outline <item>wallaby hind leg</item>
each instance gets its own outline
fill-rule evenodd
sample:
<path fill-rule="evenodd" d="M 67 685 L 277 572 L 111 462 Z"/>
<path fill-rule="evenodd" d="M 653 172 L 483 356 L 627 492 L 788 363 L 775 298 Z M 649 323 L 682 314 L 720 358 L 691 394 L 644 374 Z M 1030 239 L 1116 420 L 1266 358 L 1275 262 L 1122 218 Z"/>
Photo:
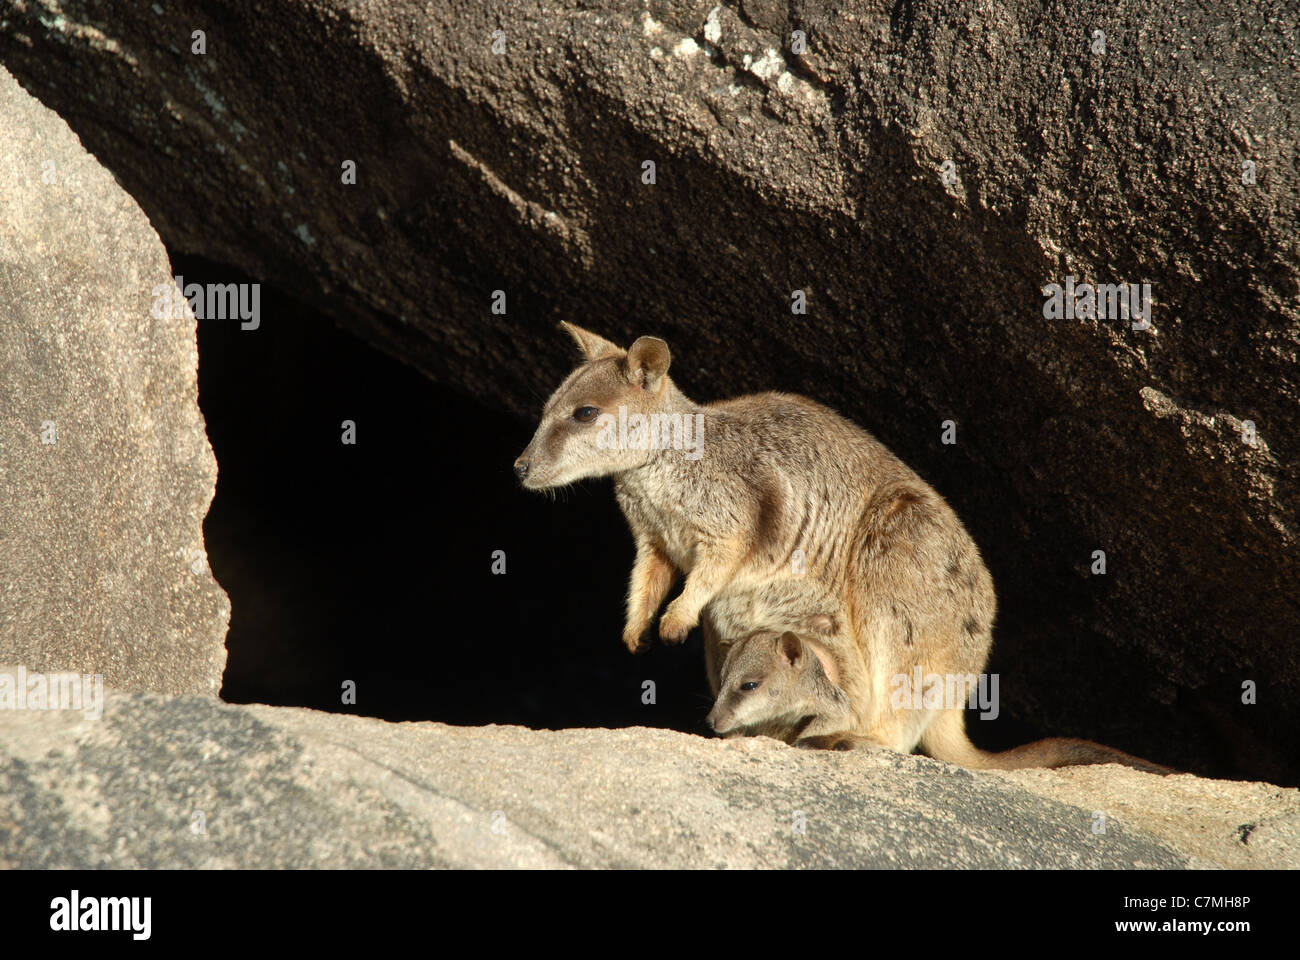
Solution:
<path fill-rule="evenodd" d="M 979 768 L 987 766 L 991 755 L 973 745 L 965 730 L 965 715 L 963 707 L 955 707 L 943 711 L 931 722 L 920 738 L 919 747 L 926 755 L 936 759 L 955 763 L 970 768 Z"/>
<path fill-rule="evenodd" d="M 871 709 L 865 716 L 859 715 L 854 733 L 879 743 L 896 752 L 908 754 L 915 749 L 924 732 L 935 716 L 934 711 L 894 706 L 886 687 L 877 684 L 876 690 L 880 692 L 871 697 Z"/>

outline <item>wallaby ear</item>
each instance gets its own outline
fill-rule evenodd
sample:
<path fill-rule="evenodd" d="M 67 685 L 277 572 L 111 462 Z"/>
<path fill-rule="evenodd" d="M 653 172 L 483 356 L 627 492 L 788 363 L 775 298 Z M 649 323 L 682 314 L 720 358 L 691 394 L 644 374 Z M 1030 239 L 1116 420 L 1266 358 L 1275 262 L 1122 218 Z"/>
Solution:
<path fill-rule="evenodd" d="M 566 321 L 561 321 L 560 327 L 572 336 L 587 361 L 593 361 L 607 356 L 624 354 L 622 348 L 598 335 Z"/>
<path fill-rule="evenodd" d="M 629 382 L 653 391 L 658 389 L 669 367 L 671 356 L 667 343 L 660 338 L 644 336 L 637 339 L 628 352 L 625 362 L 625 371 Z"/>
<path fill-rule="evenodd" d="M 787 631 L 781 637 L 779 641 L 779 650 L 786 662 L 792 666 L 796 663 L 803 652 L 803 641 L 797 634 Z"/>

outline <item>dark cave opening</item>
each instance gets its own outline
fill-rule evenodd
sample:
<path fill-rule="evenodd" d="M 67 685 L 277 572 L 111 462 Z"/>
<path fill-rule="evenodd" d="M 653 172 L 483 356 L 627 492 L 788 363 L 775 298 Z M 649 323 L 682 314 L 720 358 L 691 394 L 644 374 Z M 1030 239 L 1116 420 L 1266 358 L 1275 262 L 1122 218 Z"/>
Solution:
<path fill-rule="evenodd" d="M 605 481 L 592 481 L 551 498 L 519 489 L 510 468 L 533 428 L 482 406 L 356 339 L 316 312 L 263 284 L 259 328 L 243 331 L 238 320 L 199 320 L 199 400 L 219 466 L 217 492 L 204 527 L 211 568 L 233 601 L 222 699 L 355 713 L 393 720 L 432 720 L 460 724 L 520 724 L 537 728 L 648 725 L 702 733 L 710 701 L 698 630 L 682 649 L 658 647 L 634 658 L 621 645 L 624 590 L 633 552 L 630 535 Z M 173 270 L 188 283 L 250 282 L 228 266 L 177 255 Z M 342 443 L 344 420 L 355 421 L 355 445 Z M 504 551 L 505 574 L 493 574 L 494 551 Z M 355 683 L 355 704 L 343 702 L 344 683 Z M 645 681 L 654 681 L 654 703 L 645 692 Z"/>

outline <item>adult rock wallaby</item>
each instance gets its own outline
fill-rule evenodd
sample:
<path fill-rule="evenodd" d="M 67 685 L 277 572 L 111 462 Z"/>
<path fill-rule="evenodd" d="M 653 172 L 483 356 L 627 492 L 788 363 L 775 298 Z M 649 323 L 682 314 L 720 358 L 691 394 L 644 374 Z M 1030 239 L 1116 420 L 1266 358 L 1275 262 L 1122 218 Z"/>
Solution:
<path fill-rule="evenodd" d="M 681 573 L 685 584 L 659 620 L 659 635 L 668 644 L 682 641 L 710 603 L 777 589 L 798 596 L 800 579 L 809 585 L 816 606 L 822 596 L 834 599 L 835 636 L 826 641 L 852 710 L 850 728 L 822 745 L 869 744 L 907 753 L 919 747 L 933 757 L 972 767 L 1007 765 L 971 744 L 965 732 L 963 704 L 897 710 L 890 704 L 891 679 L 920 667 L 925 674 L 965 675 L 982 673 L 990 650 L 996 604 L 992 580 L 971 537 L 943 498 L 867 432 L 817 402 L 795 395 L 770 392 L 707 404 L 694 403 L 669 378 L 670 350 L 662 338 L 642 337 L 626 350 L 590 331 L 564 323 L 585 358 L 547 401 L 535 435 L 513 468 L 526 489 L 545 489 L 610 474 L 636 543 L 623 641 L 634 653 L 644 648 L 653 617 Z M 720 637 L 705 637 L 711 686 L 720 689 Z M 1032 743 L 1019 759 L 1052 761 L 1051 748 Z"/>

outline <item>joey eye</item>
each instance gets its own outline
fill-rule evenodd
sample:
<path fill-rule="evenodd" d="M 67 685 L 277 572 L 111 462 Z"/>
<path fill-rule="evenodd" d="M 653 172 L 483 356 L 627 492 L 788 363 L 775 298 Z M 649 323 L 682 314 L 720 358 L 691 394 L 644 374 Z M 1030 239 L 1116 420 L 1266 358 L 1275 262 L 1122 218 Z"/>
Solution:
<path fill-rule="evenodd" d="M 757 689 L 760 685 L 760 681 L 750 681 L 741 684 L 739 689 L 742 691 L 749 692 Z"/>
<path fill-rule="evenodd" d="M 584 423 L 592 422 L 597 416 L 599 412 L 598 408 L 591 406 L 583 406 L 576 409 L 573 414 L 574 420 Z"/>

